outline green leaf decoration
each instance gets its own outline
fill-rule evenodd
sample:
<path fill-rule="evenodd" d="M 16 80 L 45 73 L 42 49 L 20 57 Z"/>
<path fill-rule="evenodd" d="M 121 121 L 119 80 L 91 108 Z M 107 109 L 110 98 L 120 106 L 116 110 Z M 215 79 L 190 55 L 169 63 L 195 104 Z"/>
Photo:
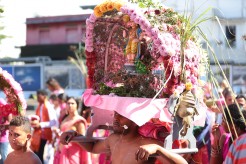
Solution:
<path fill-rule="evenodd" d="M 142 61 L 138 60 L 135 62 L 137 74 L 138 73 L 144 74 L 148 72 L 148 71 L 145 65 Z"/>

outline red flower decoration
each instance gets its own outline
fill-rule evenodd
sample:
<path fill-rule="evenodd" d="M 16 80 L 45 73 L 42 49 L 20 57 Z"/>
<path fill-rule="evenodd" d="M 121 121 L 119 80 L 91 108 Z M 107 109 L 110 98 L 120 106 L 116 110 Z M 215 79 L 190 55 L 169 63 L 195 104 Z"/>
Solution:
<path fill-rule="evenodd" d="M 22 113 L 26 108 L 26 102 L 23 94 L 22 89 L 19 83 L 17 83 L 9 73 L 1 68 L 0 69 L 0 89 L 5 93 L 7 102 L 6 104 L 2 102 L 0 104 L 0 116 L 7 116 L 10 114 L 17 115 Z"/>

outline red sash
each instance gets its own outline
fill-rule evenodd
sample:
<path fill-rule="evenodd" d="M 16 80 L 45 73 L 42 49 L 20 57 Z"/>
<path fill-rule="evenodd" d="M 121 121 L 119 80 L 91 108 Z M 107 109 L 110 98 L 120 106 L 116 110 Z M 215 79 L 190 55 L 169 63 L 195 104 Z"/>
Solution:
<path fill-rule="evenodd" d="M 33 134 L 31 141 L 31 148 L 32 150 L 37 152 L 38 151 L 40 146 L 41 137 L 42 135 L 44 140 L 45 139 L 49 141 L 50 143 L 52 140 L 52 133 L 51 128 L 44 128 L 42 131 L 41 128 L 35 128 Z M 40 116 L 42 114 L 42 122 L 48 122 L 50 121 L 48 111 L 46 104 L 46 102 L 44 102 L 42 110 L 42 112 L 41 114 L 40 111 L 41 104 L 39 104 L 38 108 L 36 110 L 36 115 Z"/>

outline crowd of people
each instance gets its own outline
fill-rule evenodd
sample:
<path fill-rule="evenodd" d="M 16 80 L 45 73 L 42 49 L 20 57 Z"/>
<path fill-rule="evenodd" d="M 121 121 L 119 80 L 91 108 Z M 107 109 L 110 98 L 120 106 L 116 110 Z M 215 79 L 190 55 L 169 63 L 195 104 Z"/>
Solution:
<path fill-rule="evenodd" d="M 80 142 L 77 140 L 73 141 L 74 137 L 86 135 L 86 130 L 91 123 L 91 109 L 83 105 L 80 98 L 70 97 L 54 78 L 47 80 L 47 90 L 37 90 L 37 97 L 38 105 L 35 115 L 23 116 L 19 116 L 11 118 L 4 118 L 5 122 L 9 122 L 8 128 L 9 132 L 8 140 L 2 140 L 10 143 L 12 149 L 8 155 L 2 152 L 5 149 L 1 141 L 1 148 L 2 163 L 11 164 L 21 161 L 26 161 L 26 163 L 67 164 L 98 164 L 121 163 L 197 163 L 205 164 L 212 163 L 221 164 L 226 163 L 246 163 L 245 147 L 246 141 L 246 127 L 245 123 L 246 113 L 246 98 L 242 95 L 235 96 L 231 90 L 226 86 L 221 93 L 221 99 L 212 104 L 207 103 L 208 108 L 206 116 L 205 126 L 201 127 L 194 127 L 193 133 L 197 140 L 198 153 L 175 154 L 167 150 L 163 147 L 163 140 L 144 136 L 139 133 L 139 126 L 132 121 L 116 112 L 114 112 L 113 125 L 113 131 L 103 131 L 106 139 L 88 142 L 83 141 L 83 137 Z M 180 142 L 176 147 L 187 148 L 187 142 Z M 205 94 L 204 102 L 209 101 L 209 94 Z"/>
<path fill-rule="evenodd" d="M 81 102 L 78 98 L 67 95 L 64 90 L 56 79 L 50 78 L 46 83 L 48 91 L 44 90 L 37 90 L 37 96 L 38 106 L 36 110 L 36 114 L 29 116 L 31 125 L 34 130 L 33 132 L 33 136 L 31 140 L 30 147 L 34 152 L 38 156 L 42 163 L 53 163 L 57 164 L 68 163 L 91 163 L 91 154 L 81 148 L 78 144 L 74 143 L 67 145 L 61 145 L 59 138 L 62 132 L 69 130 L 75 130 L 78 134 L 85 135 L 86 129 L 90 124 L 89 120 L 86 120 L 82 115 L 87 114 L 88 119 L 88 114 L 82 111 L 81 106 Z"/>

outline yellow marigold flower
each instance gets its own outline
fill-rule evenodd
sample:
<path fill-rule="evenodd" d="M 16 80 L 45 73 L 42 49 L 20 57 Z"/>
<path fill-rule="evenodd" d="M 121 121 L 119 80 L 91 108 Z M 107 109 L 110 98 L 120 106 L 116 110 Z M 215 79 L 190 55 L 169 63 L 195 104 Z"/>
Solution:
<path fill-rule="evenodd" d="M 120 11 L 120 8 L 124 5 L 122 3 L 116 2 L 114 4 L 114 8 L 119 11 Z"/>
<path fill-rule="evenodd" d="M 192 88 L 193 87 L 191 82 L 189 82 L 185 84 L 186 91 L 187 90 L 191 90 Z"/>
<path fill-rule="evenodd" d="M 129 15 L 123 15 L 123 17 L 122 18 L 125 23 L 129 22 L 130 18 Z"/>
<path fill-rule="evenodd" d="M 107 3 L 102 3 L 104 4 L 99 5 L 100 11 L 103 13 L 107 12 Z"/>
<path fill-rule="evenodd" d="M 94 15 L 97 17 L 101 17 L 103 14 L 101 11 L 99 6 L 96 6 L 94 9 Z"/>
<path fill-rule="evenodd" d="M 107 6 L 107 11 L 110 11 L 114 9 L 114 3 L 110 1 L 106 4 Z"/>

